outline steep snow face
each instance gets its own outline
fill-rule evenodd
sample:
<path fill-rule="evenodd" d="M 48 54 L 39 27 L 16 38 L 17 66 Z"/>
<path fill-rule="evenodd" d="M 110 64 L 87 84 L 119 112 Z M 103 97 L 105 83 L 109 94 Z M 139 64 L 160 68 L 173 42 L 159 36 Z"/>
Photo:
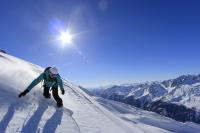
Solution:
<path fill-rule="evenodd" d="M 122 133 L 142 133 L 146 132 L 151 133 L 166 133 L 171 132 L 156 126 L 138 122 L 137 124 L 123 119 L 111 111 L 105 108 L 84 92 L 80 88 L 73 84 L 69 82 L 64 80 L 64 86 L 66 93 L 64 96 L 59 93 L 63 99 L 64 105 L 63 109 L 57 109 L 54 99 L 44 99 L 42 95 L 42 91 L 41 84 L 39 84 L 26 96 L 20 99 L 17 97 L 19 93 L 23 91 L 31 82 L 35 78 L 41 73 L 44 69 L 38 66 L 19 59 L 15 57 L 2 53 L 0 53 L 0 115 L 0 132 L 12 133 L 17 132 L 28 133 L 41 133 L 39 132 L 48 133 L 54 133 L 52 132 L 61 133 L 116 133 L 114 132 Z"/>

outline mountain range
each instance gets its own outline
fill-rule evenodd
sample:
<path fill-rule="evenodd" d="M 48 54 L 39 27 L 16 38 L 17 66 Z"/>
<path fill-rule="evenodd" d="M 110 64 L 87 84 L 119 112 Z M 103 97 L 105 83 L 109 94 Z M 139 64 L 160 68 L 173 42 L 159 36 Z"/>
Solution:
<path fill-rule="evenodd" d="M 183 75 L 177 78 L 168 80 L 140 83 L 120 85 L 114 85 L 110 87 L 106 88 L 101 88 L 89 89 L 90 93 L 94 95 L 102 97 L 108 99 L 124 103 L 143 109 L 155 112 L 182 122 L 191 121 L 195 122 L 200 124 L 200 112 L 199 114 L 200 106 L 200 75 Z"/>

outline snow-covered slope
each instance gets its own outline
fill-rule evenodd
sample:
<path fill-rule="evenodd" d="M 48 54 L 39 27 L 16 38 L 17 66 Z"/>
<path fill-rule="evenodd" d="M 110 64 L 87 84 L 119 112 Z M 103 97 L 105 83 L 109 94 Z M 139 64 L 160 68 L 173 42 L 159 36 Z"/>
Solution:
<path fill-rule="evenodd" d="M 139 109 L 136 114 L 132 113 L 130 118 L 128 116 L 129 112 L 136 112 L 134 110 L 125 106 L 117 107 L 117 111 L 122 110 L 130 110 L 128 112 L 124 112 L 122 118 L 113 108 L 113 110 L 106 108 L 111 106 L 114 108 L 113 104 L 97 101 L 88 95 L 75 85 L 65 80 L 64 81 L 64 86 L 66 93 L 64 96 L 60 94 L 64 102 L 64 109 L 57 109 L 54 99 L 44 99 L 42 95 L 42 91 L 41 84 L 37 85 L 27 96 L 19 99 L 18 94 L 24 90 L 32 80 L 38 76 L 44 69 L 36 65 L 27 62 L 12 56 L 0 52 L 0 123 L 0 133 L 47 133 L 94 133 L 147 133 L 159 133 L 178 132 L 181 130 L 176 130 L 176 128 L 180 128 L 180 124 L 184 131 L 184 126 L 178 122 L 172 121 L 154 114 L 155 113 L 150 113 L 151 120 L 143 121 L 137 120 L 136 124 L 134 118 L 138 117 L 138 113 L 144 114 Z M 188 128 L 185 133 L 190 130 L 191 132 L 195 133 L 200 127 L 194 124 L 188 124 L 188 123 L 184 125 Z M 174 122 L 173 128 L 171 125 L 165 126 L 166 125 L 163 121 L 166 119 L 167 122 Z M 154 123 L 160 121 L 162 126 L 158 126 Z"/>
<path fill-rule="evenodd" d="M 134 132 L 138 133 L 143 132 L 148 129 L 141 129 L 134 125 L 130 123 L 126 122 L 120 118 L 116 116 L 111 112 L 107 110 L 96 102 L 76 86 L 69 82 L 64 80 L 64 82 L 66 93 L 64 96 L 60 95 L 63 99 L 64 103 L 64 109 L 58 110 L 55 103 L 52 99 L 48 100 L 44 99 L 42 95 L 42 89 L 40 84 L 35 87 L 27 96 L 20 99 L 17 97 L 19 93 L 23 91 L 33 79 L 39 75 L 44 69 L 40 67 L 6 54 L 0 52 L 0 106 L 0 132 L 14 133 L 15 132 L 33 133 L 37 132 L 52 133 L 50 132 L 67 133 L 75 133 L 79 132 L 86 133 L 114 133 L 112 132 L 127 133 Z M 166 132 L 168 131 L 158 128 L 152 126 L 152 130 L 155 132 Z"/>
<path fill-rule="evenodd" d="M 102 105 L 109 110 L 113 112 L 118 116 L 123 119 L 129 122 L 136 124 L 141 123 L 138 125 L 142 125 L 144 129 L 149 128 L 150 131 L 153 129 L 148 127 L 150 126 L 153 126 L 161 128 L 172 132 L 179 133 L 198 133 L 200 129 L 200 126 L 197 124 L 192 123 L 188 122 L 184 123 L 178 122 L 169 118 L 164 117 L 159 115 L 152 112 L 142 110 L 133 106 L 132 106 L 118 102 L 97 97 L 96 100 Z"/>

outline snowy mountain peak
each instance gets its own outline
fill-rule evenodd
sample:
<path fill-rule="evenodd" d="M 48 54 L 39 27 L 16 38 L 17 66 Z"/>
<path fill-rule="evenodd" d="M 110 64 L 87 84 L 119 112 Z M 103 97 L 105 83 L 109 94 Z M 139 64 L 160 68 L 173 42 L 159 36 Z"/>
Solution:
<path fill-rule="evenodd" d="M 165 86 L 166 84 L 166 87 L 176 87 L 182 85 L 190 85 L 200 82 L 200 75 L 181 75 L 183 76 L 179 76 L 178 78 L 170 80 L 166 80 L 162 82 Z"/>

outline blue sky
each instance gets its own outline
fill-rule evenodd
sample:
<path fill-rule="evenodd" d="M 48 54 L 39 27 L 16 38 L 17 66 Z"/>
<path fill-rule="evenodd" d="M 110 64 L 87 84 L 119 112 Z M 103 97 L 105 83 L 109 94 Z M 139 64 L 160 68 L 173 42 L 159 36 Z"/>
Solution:
<path fill-rule="evenodd" d="M 103 0 L 19 0 L 2 0 L 0 6 L 0 47 L 12 55 L 19 57 L 44 67 L 52 65 L 58 67 L 61 75 L 65 78 L 75 83 L 86 87 L 93 86 L 99 86 L 113 84 L 131 83 L 147 81 L 162 80 L 176 77 L 183 74 L 196 74 L 200 73 L 200 15 L 200 3 L 196 0 Z M 58 34 L 57 27 L 65 29 L 70 29 L 72 34 L 76 34 L 73 40 L 73 45 L 62 47 L 60 42 L 56 39 Z"/>

